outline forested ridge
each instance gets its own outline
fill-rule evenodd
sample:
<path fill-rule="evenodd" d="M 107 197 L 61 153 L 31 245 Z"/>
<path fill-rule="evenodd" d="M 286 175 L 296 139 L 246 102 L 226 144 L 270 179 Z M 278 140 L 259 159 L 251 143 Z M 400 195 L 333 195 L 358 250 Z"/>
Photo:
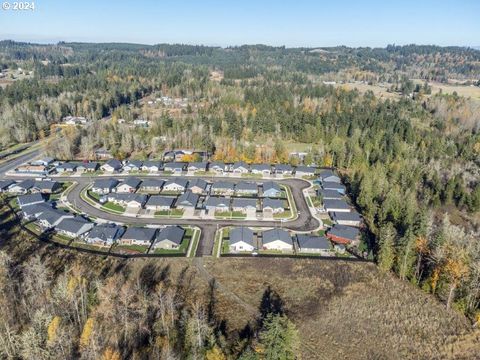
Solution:
<path fill-rule="evenodd" d="M 48 144 L 48 153 L 62 159 L 91 159 L 96 149 L 105 148 L 119 158 L 158 158 L 164 150 L 177 147 L 200 148 L 211 151 L 216 160 L 276 163 L 285 162 L 297 163 L 298 159 L 290 156 L 289 143 L 309 144 L 305 163 L 336 167 L 344 179 L 355 205 L 361 212 L 369 229 L 361 246 L 385 273 L 391 272 L 439 298 L 446 306 L 464 314 L 475 324 L 480 320 L 480 150 L 480 115 L 478 102 L 457 94 L 429 93 L 429 81 L 445 82 L 449 79 L 468 82 L 473 88 L 480 85 L 480 51 L 457 47 L 417 46 L 389 46 L 383 49 L 338 47 L 317 49 L 273 47 L 259 45 L 222 48 L 208 46 L 62 43 L 55 45 L 39 45 L 0 41 L 0 67 L 33 69 L 33 79 L 15 81 L 0 90 L 0 145 L 6 146 L 12 143 L 30 141 L 46 135 L 52 126 L 68 115 L 84 116 L 96 121 L 111 114 L 109 120 L 93 122 L 91 126 L 65 129 L 61 134 L 67 141 Z M 397 98 L 380 98 L 370 91 L 364 92 L 326 85 L 322 82 L 337 77 L 354 81 L 385 81 L 398 90 Z M 152 112 L 144 101 L 165 95 L 189 99 L 189 105 L 177 114 L 164 110 Z M 151 121 L 148 129 L 131 127 L 128 121 L 142 117 Z M 411 78 L 421 79 L 426 85 L 414 87 Z M 212 72 L 222 72 L 222 79 L 210 79 Z"/>

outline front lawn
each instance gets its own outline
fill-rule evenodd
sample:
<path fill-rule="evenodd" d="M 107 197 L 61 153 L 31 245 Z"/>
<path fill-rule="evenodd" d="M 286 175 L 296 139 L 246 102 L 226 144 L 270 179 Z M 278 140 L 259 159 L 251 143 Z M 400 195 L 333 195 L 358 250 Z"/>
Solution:
<path fill-rule="evenodd" d="M 245 219 L 247 215 L 239 211 L 227 211 L 225 212 L 215 212 L 215 218 L 222 219 L 233 219 L 231 218 Z"/>
<path fill-rule="evenodd" d="M 103 205 L 101 208 L 103 210 L 107 210 L 119 213 L 124 213 L 126 209 L 123 207 L 119 205 L 112 202 L 108 202 L 104 204 Z"/>
<path fill-rule="evenodd" d="M 291 211 L 289 210 L 273 214 L 273 218 L 276 219 L 286 219 L 291 217 Z"/>
<path fill-rule="evenodd" d="M 175 217 L 182 217 L 184 212 L 184 210 L 182 209 L 173 209 L 169 210 L 166 210 L 156 211 L 154 214 L 155 217 L 166 217 L 170 216 Z"/>

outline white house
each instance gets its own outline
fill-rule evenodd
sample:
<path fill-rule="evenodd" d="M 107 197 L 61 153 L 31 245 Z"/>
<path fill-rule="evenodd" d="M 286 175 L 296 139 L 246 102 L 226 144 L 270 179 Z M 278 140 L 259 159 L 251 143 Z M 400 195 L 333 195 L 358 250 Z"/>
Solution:
<path fill-rule="evenodd" d="M 246 227 L 237 227 L 231 229 L 229 235 L 229 245 L 230 251 L 235 252 L 251 252 L 255 250 L 254 241 L 254 233 L 250 228 Z"/>
<path fill-rule="evenodd" d="M 262 235 L 263 235 L 262 243 L 263 249 L 268 250 L 291 251 L 293 251 L 293 243 L 292 239 L 290 235 L 287 231 L 282 229 L 275 228 L 273 229 L 264 231 Z"/>

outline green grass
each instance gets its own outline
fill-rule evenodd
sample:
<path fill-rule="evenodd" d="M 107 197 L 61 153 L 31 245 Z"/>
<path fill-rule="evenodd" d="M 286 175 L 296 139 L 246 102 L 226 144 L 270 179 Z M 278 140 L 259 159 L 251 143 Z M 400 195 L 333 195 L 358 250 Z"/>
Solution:
<path fill-rule="evenodd" d="M 82 173 L 81 176 L 94 176 L 103 175 L 104 173 L 104 171 L 98 170 L 96 171 L 92 171 L 88 172 L 88 171 Z"/>
<path fill-rule="evenodd" d="M 263 177 L 263 175 L 261 174 L 243 173 L 241 176 L 243 178 L 247 178 L 262 179 Z"/>
<path fill-rule="evenodd" d="M 223 240 L 222 243 L 222 248 L 221 250 L 222 254 L 226 254 L 229 253 L 230 249 L 230 245 L 228 240 Z"/>
<path fill-rule="evenodd" d="M 195 257 L 196 251 L 198 246 L 200 235 L 200 230 L 198 230 L 194 232 L 193 237 L 191 241 L 191 248 L 190 246 L 191 251 L 189 255 L 191 257 Z M 193 232 L 193 229 L 189 228 L 186 230 L 192 230 Z"/>
<path fill-rule="evenodd" d="M 96 201 L 99 202 L 100 196 L 101 195 L 97 193 L 90 190 L 87 190 L 87 195 L 92 198 Z"/>
<path fill-rule="evenodd" d="M 126 209 L 123 207 L 119 205 L 112 202 L 108 202 L 104 204 L 103 205 L 101 208 L 102 210 L 105 209 L 113 212 L 124 213 Z"/>
<path fill-rule="evenodd" d="M 310 197 L 310 196 L 307 195 L 306 198 L 307 202 L 310 207 L 314 207 L 314 205 Z"/>
<path fill-rule="evenodd" d="M 182 209 L 173 209 L 169 210 L 164 210 L 155 212 L 154 216 L 157 217 L 174 217 L 179 218 L 183 216 L 184 210 Z"/>
<path fill-rule="evenodd" d="M 156 249 L 152 252 L 155 254 L 164 254 L 181 253 L 186 254 L 187 249 L 190 242 L 190 239 L 185 236 L 180 245 L 178 249 Z"/>
<path fill-rule="evenodd" d="M 227 211 L 225 212 L 215 212 L 215 218 L 220 219 L 229 219 L 233 218 L 244 219 L 246 218 L 246 214 L 243 213 L 238 211 Z"/>
<path fill-rule="evenodd" d="M 145 253 L 149 247 L 148 246 L 140 245 L 116 245 L 113 250 L 116 251 L 117 249 L 120 250 L 128 250 L 137 252 L 141 253 Z"/>
<path fill-rule="evenodd" d="M 291 210 L 287 210 L 289 211 L 280 212 L 282 213 L 277 213 L 273 214 L 273 218 L 276 219 L 286 219 L 292 217 Z"/>
<path fill-rule="evenodd" d="M 219 250 L 221 246 L 223 237 L 222 232 L 223 234 L 223 229 L 221 229 L 215 233 L 214 245 L 213 250 L 213 255 L 215 258 L 218 253 L 219 255 Z"/>
<path fill-rule="evenodd" d="M 328 225 L 329 226 L 333 225 L 333 221 L 332 223 L 331 219 L 327 218 L 326 219 L 322 219 L 324 225 Z"/>
<path fill-rule="evenodd" d="M 182 193 L 182 191 L 161 191 L 161 194 L 164 195 L 177 195 Z"/>

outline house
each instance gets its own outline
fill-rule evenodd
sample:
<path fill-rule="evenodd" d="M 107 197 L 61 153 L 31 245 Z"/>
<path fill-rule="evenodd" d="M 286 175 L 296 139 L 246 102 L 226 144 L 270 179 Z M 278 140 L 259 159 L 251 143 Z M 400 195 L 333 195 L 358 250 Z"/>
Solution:
<path fill-rule="evenodd" d="M 178 249 L 185 235 L 185 231 L 182 227 L 178 226 L 168 226 L 158 231 L 153 247 L 157 249 Z"/>
<path fill-rule="evenodd" d="M 128 207 L 141 208 L 146 203 L 147 199 L 147 195 L 142 194 L 128 193 L 111 193 L 107 195 L 108 201 L 124 206 Z"/>
<path fill-rule="evenodd" d="M 263 231 L 262 236 L 262 245 L 263 249 L 268 250 L 291 251 L 293 250 L 293 242 L 291 237 L 289 233 L 285 230 L 277 228 L 274 229 Z"/>
<path fill-rule="evenodd" d="M 338 192 L 343 195 L 345 195 L 346 191 L 346 189 L 344 185 L 339 183 L 333 182 L 328 182 L 324 181 L 326 182 L 322 182 L 322 188 L 326 190 L 334 190 Z"/>
<path fill-rule="evenodd" d="M 361 222 L 361 218 L 359 214 L 354 210 L 353 210 L 349 212 L 332 212 L 331 211 L 330 216 L 333 222 L 340 225 L 355 226 L 360 226 Z"/>
<path fill-rule="evenodd" d="M 358 228 L 344 225 L 334 224 L 327 232 L 325 236 L 335 243 L 344 244 L 355 244 L 359 242 L 359 238 L 360 232 Z"/>
<path fill-rule="evenodd" d="M 282 191 L 280 187 L 277 183 L 270 181 L 263 183 L 263 196 L 266 197 L 279 197 L 282 195 Z"/>
<path fill-rule="evenodd" d="M 244 174 L 249 172 L 249 167 L 247 163 L 240 161 L 242 162 L 235 162 L 232 166 L 231 168 L 233 173 L 236 174 Z"/>
<path fill-rule="evenodd" d="M 55 192 L 60 188 L 60 184 L 58 182 L 54 181 L 35 181 L 34 185 L 31 189 L 31 192 L 35 192 L 45 194 L 51 194 Z"/>
<path fill-rule="evenodd" d="M 254 174 L 260 174 L 266 176 L 267 176 L 271 174 L 271 166 L 267 164 L 252 164 L 251 166 L 250 164 L 251 172 Z"/>
<path fill-rule="evenodd" d="M 65 219 L 75 217 L 71 214 L 57 209 L 49 208 L 51 209 L 45 209 L 41 214 L 37 216 L 37 220 L 40 226 L 46 229 L 52 228 L 58 225 L 61 221 Z"/>
<path fill-rule="evenodd" d="M 41 203 L 45 201 L 43 197 L 40 193 L 37 193 L 33 194 L 27 194 L 18 196 L 17 199 L 18 205 L 22 208 L 26 206 L 37 204 Z"/>
<path fill-rule="evenodd" d="M 117 185 L 115 189 L 115 192 L 120 193 L 132 193 L 136 192 L 142 181 L 139 179 L 135 177 L 129 177 L 122 182 Z"/>
<path fill-rule="evenodd" d="M 164 164 L 164 171 L 168 172 L 177 173 L 181 173 L 183 170 L 185 166 L 185 163 L 175 162 L 168 162 Z"/>
<path fill-rule="evenodd" d="M 229 195 L 233 195 L 235 187 L 233 183 L 225 181 L 217 181 L 219 182 L 214 182 L 211 187 L 211 193 L 216 194 Z"/>
<path fill-rule="evenodd" d="M 225 212 L 229 211 L 230 207 L 230 201 L 228 198 L 222 197 L 214 197 L 210 196 L 207 200 L 205 204 L 205 207 L 208 212 Z"/>
<path fill-rule="evenodd" d="M 328 182 L 341 183 L 341 180 L 339 176 L 335 174 L 332 170 L 327 170 L 329 169 L 325 170 L 322 170 L 319 175 L 319 179 L 322 183 L 324 182 Z"/>
<path fill-rule="evenodd" d="M 47 167 L 43 165 L 39 165 L 25 164 L 26 165 L 21 165 L 16 168 L 15 172 L 19 173 L 36 174 L 41 175 L 45 175 L 49 173 L 49 171 Z"/>
<path fill-rule="evenodd" d="M 111 153 L 105 149 L 103 148 L 102 148 L 95 151 L 95 155 L 97 159 L 112 159 L 113 157 Z"/>
<path fill-rule="evenodd" d="M 8 190 L 8 188 L 14 184 L 15 182 L 12 180 L 1 180 L 0 183 L 0 192 L 4 192 Z"/>
<path fill-rule="evenodd" d="M 209 164 L 209 171 L 214 172 L 218 174 L 223 174 L 226 170 L 226 165 L 222 162 L 213 162 Z"/>
<path fill-rule="evenodd" d="M 66 218 L 61 221 L 56 225 L 55 230 L 59 233 L 67 236 L 72 238 L 76 238 L 86 233 L 92 229 L 95 224 L 79 216 L 72 218 Z"/>
<path fill-rule="evenodd" d="M 297 166 L 295 170 L 296 177 L 302 177 L 306 176 L 310 177 L 315 175 L 316 168 L 308 166 Z"/>
<path fill-rule="evenodd" d="M 83 171 L 88 172 L 94 172 L 98 170 L 100 166 L 98 162 L 86 162 L 88 163 L 84 163 L 83 166 L 85 170 Z"/>
<path fill-rule="evenodd" d="M 148 198 L 148 199 L 145 205 L 145 209 L 152 211 L 167 211 L 171 209 L 175 200 L 175 197 L 170 197 L 157 195 L 153 195 Z"/>
<path fill-rule="evenodd" d="M 90 232 L 84 237 L 86 242 L 98 245 L 105 246 L 109 246 L 113 244 L 124 234 L 125 230 L 123 227 L 115 224 L 98 224 L 92 228 Z"/>
<path fill-rule="evenodd" d="M 306 234 L 297 234 L 296 236 L 298 247 L 298 251 L 301 253 L 310 253 L 319 254 L 324 256 L 328 256 L 332 255 L 333 251 L 332 247 L 330 243 L 326 237 L 322 236 L 314 236 Z"/>
<path fill-rule="evenodd" d="M 191 192 L 197 194 L 201 194 L 205 193 L 207 188 L 208 184 L 205 180 L 197 178 L 196 179 L 189 181 L 188 188 Z"/>
<path fill-rule="evenodd" d="M 293 173 L 293 169 L 291 165 L 287 164 L 277 164 L 273 167 L 275 167 L 275 174 L 282 175 L 292 175 Z"/>
<path fill-rule="evenodd" d="M 143 162 L 141 169 L 143 171 L 147 171 L 151 173 L 155 173 L 159 171 L 162 167 L 162 162 L 160 161 L 154 161 L 156 160 L 150 161 L 151 160 Z"/>
<path fill-rule="evenodd" d="M 45 158 L 34 160 L 31 164 L 35 166 L 40 165 L 40 166 L 44 166 L 46 167 L 51 165 L 55 160 L 54 158 L 50 157 L 43 157 Z"/>
<path fill-rule="evenodd" d="M 229 237 L 229 245 L 230 251 L 235 252 L 239 252 L 244 251 L 251 252 L 255 250 L 254 241 L 254 233 L 250 228 L 246 227 L 235 227 L 230 230 Z"/>
<path fill-rule="evenodd" d="M 258 186 L 256 183 L 244 181 L 241 181 L 235 186 L 235 190 L 237 194 L 242 195 L 254 195 L 258 194 Z"/>
<path fill-rule="evenodd" d="M 187 208 L 195 208 L 197 204 L 199 199 L 199 195 L 194 193 L 190 191 L 187 191 L 181 195 L 177 200 L 176 204 L 176 208 L 182 209 Z"/>
<path fill-rule="evenodd" d="M 65 162 L 56 166 L 55 168 L 58 174 L 59 173 L 72 173 L 76 171 L 77 166 L 75 163 Z"/>
<path fill-rule="evenodd" d="M 341 200 L 330 199 L 327 199 L 323 200 L 323 207 L 326 212 L 350 212 L 351 210 L 350 206 L 349 206 L 345 200 L 341 199 Z"/>
<path fill-rule="evenodd" d="M 206 172 L 207 168 L 207 163 L 205 162 L 192 162 L 191 164 L 190 162 L 187 168 L 188 172 L 197 172 L 199 171 Z"/>
<path fill-rule="evenodd" d="M 139 188 L 139 191 L 143 192 L 154 193 L 159 193 L 161 190 L 165 182 L 164 180 L 156 179 L 144 179 Z"/>
<path fill-rule="evenodd" d="M 28 220 L 35 219 L 41 214 L 46 211 L 50 210 L 52 208 L 51 204 L 44 202 L 40 202 L 42 203 L 39 203 L 22 207 L 22 214 L 24 219 Z"/>
<path fill-rule="evenodd" d="M 126 245 L 140 245 L 149 246 L 152 242 L 155 237 L 157 230 L 153 228 L 137 227 L 129 227 L 122 236 L 118 243 Z"/>
<path fill-rule="evenodd" d="M 162 191 L 182 192 L 186 189 L 188 182 L 187 180 L 180 178 L 175 178 L 167 181 L 164 185 Z"/>
<path fill-rule="evenodd" d="M 285 211 L 284 202 L 283 200 L 278 199 L 264 198 L 263 201 L 263 211 L 268 210 L 272 211 L 274 214 L 277 213 L 281 213 Z"/>
<path fill-rule="evenodd" d="M 244 213 L 248 211 L 248 210 L 252 211 L 256 211 L 257 207 L 257 199 L 238 198 L 234 198 L 232 202 L 232 210 L 235 211 L 243 212 Z"/>
<path fill-rule="evenodd" d="M 339 200 L 343 199 L 343 195 L 337 191 L 335 190 L 327 189 L 329 190 L 323 189 L 317 189 L 317 196 L 321 197 L 324 200 Z"/>
<path fill-rule="evenodd" d="M 27 180 L 22 181 L 19 183 L 12 184 L 8 189 L 7 191 L 10 193 L 21 194 L 25 194 L 34 186 L 35 182 L 31 179 L 27 179 Z"/>
<path fill-rule="evenodd" d="M 137 171 L 135 172 L 137 172 L 141 170 L 143 165 L 143 162 L 139 160 L 130 160 L 123 166 L 123 170 L 127 172 Z"/>
<path fill-rule="evenodd" d="M 91 189 L 94 192 L 100 194 L 107 194 L 111 192 L 118 185 L 119 181 L 115 179 L 109 178 L 107 179 L 99 179 L 95 180 Z"/>
<path fill-rule="evenodd" d="M 121 170 L 123 165 L 122 164 L 119 160 L 115 159 L 110 159 L 104 164 L 100 167 L 102 171 L 113 173 Z"/>

